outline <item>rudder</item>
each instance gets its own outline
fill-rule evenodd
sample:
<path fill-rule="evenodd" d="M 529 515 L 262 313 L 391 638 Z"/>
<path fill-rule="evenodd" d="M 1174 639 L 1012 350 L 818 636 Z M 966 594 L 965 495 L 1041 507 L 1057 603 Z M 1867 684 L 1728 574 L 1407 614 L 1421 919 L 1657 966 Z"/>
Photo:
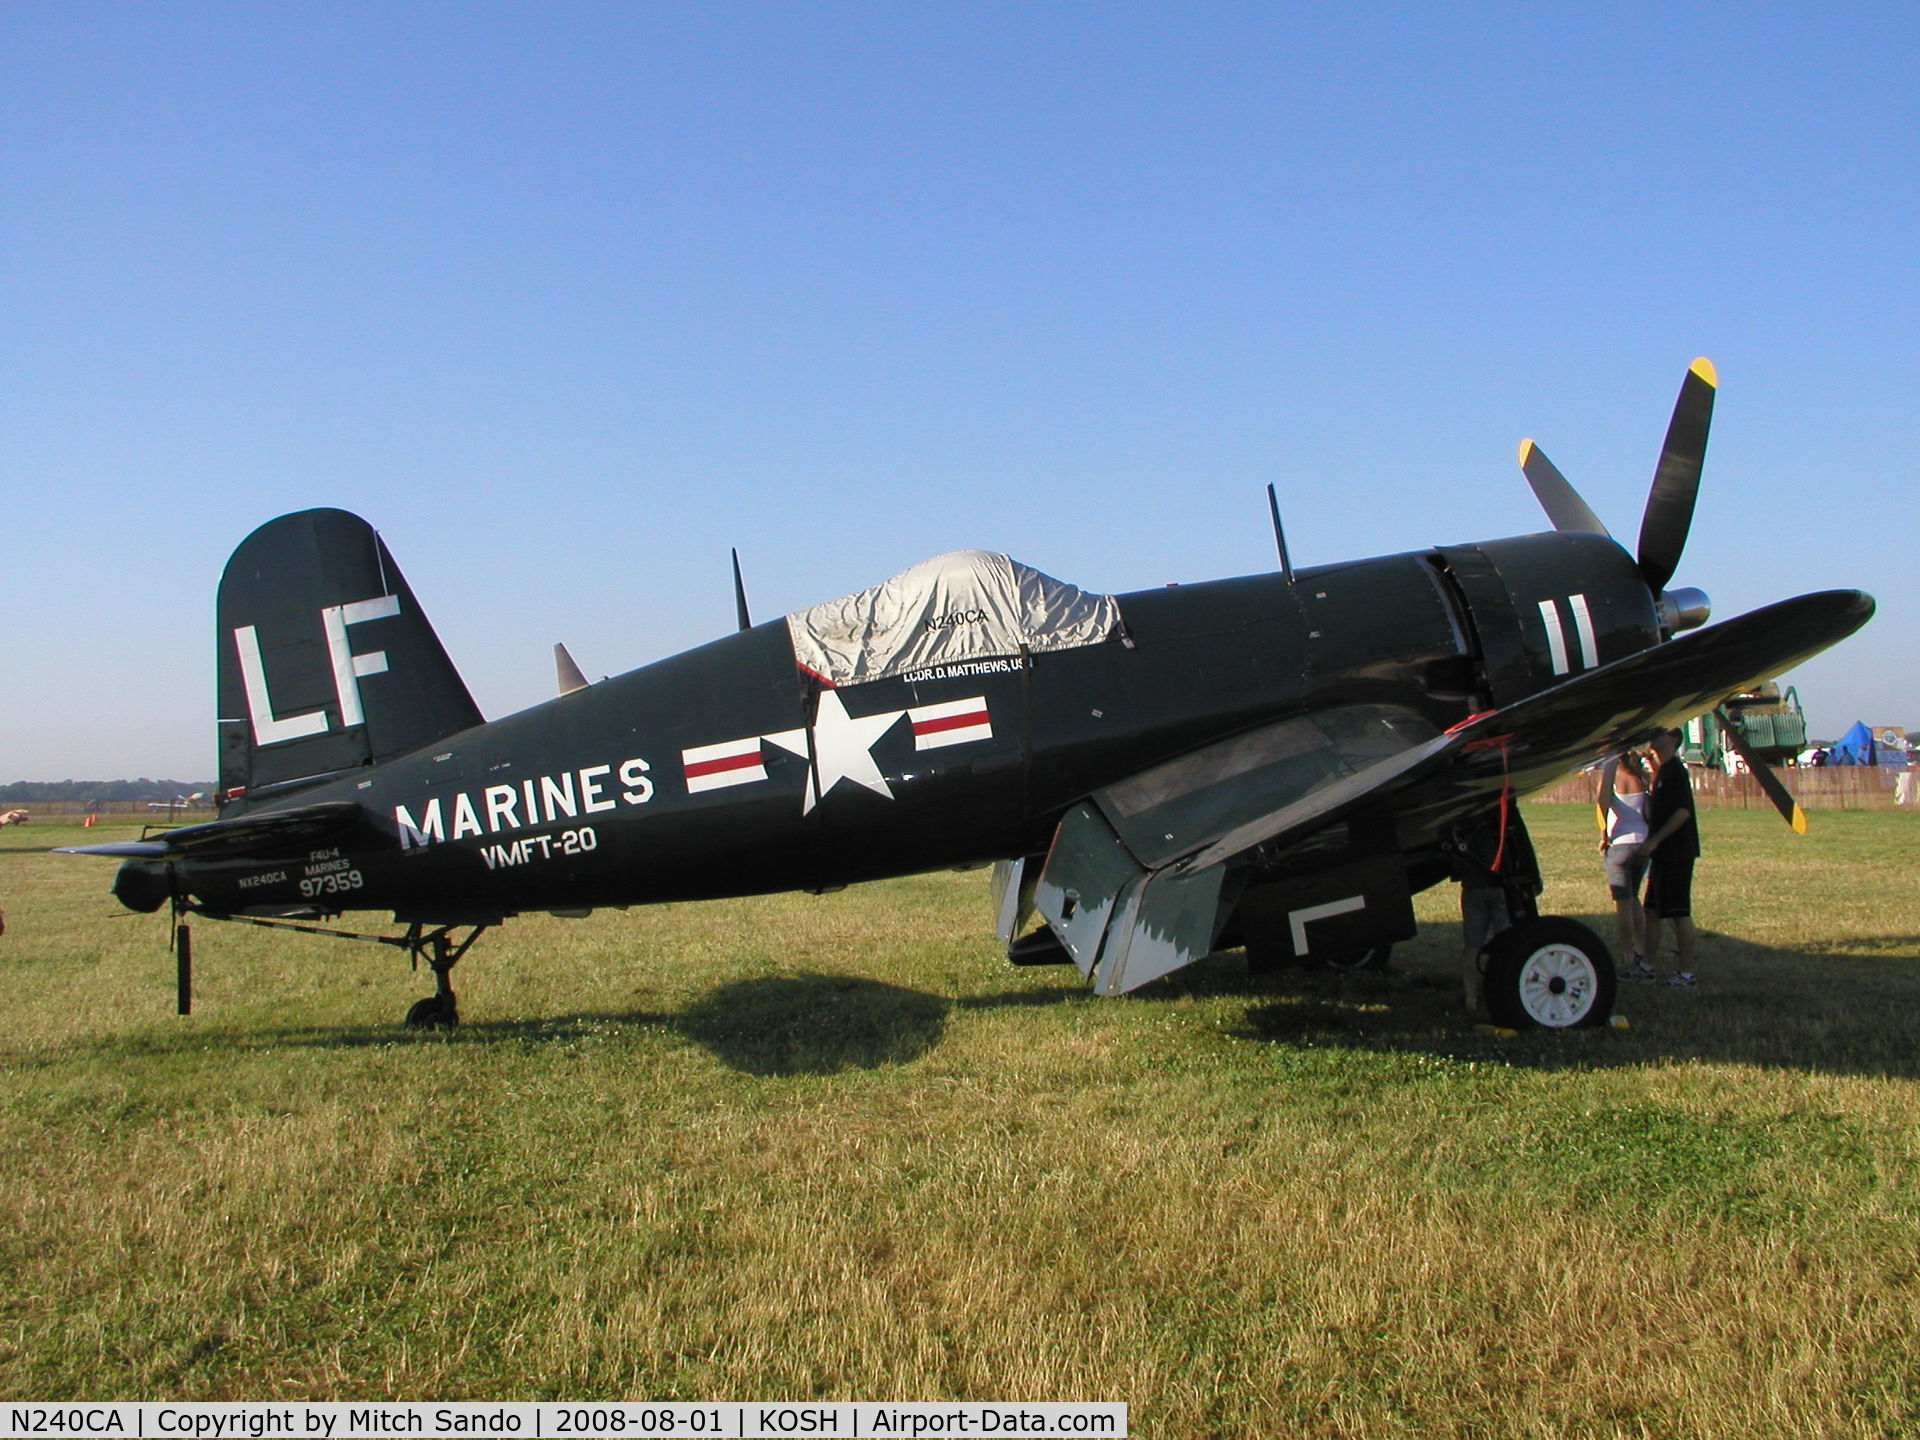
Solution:
<path fill-rule="evenodd" d="M 223 573 L 217 600 L 220 797 L 223 805 L 269 786 L 324 777 L 393 758 L 482 723 L 482 716 L 377 532 L 361 517 L 336 509 L 314 509 L 278 517 L 254 531 L 236 548 Z"/>

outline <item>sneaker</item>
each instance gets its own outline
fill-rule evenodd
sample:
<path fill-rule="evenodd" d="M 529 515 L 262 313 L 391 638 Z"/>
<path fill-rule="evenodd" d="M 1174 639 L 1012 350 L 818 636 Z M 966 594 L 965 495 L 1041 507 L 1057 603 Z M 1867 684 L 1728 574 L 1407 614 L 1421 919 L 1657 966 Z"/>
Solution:
<path fill-rule="evenodd" d="M 1692 987 L 1697 983 L 1693 972 L 1679 971 L 1668 977 L 1666 984 L 1671 987 Z"/>
<path fill-rule="evenodd" d="M 1659 978 L 1659 972 L 1643 959 L 1637 959 L 1634 963 L 1620 972 L 1620 979 L 1642 982 L 1653 982 Z"/>

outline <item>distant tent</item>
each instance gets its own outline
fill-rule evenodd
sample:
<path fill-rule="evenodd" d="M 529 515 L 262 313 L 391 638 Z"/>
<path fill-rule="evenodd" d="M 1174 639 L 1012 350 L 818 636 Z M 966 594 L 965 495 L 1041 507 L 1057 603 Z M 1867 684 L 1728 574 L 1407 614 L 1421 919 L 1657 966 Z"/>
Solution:
<path fill-rule="evenodd" d="M 1856 721 L 1830 749 L 1827 764 L 1831 766 L 1872 766 L 1878 763 L 1877 746 L 1873 733 L 1863 722 Z"/>

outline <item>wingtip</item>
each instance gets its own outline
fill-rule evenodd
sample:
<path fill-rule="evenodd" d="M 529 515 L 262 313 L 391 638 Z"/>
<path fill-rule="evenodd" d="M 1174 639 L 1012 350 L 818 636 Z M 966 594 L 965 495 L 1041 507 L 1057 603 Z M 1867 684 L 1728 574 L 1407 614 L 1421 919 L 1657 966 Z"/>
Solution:
<path fill-rule="evenodd" d="M 1689 368 L 1691 373 L 1711 387 L 1717 388 L 1717 372 L 1712 362 L 1707 357 L 1696 357 Z"/>

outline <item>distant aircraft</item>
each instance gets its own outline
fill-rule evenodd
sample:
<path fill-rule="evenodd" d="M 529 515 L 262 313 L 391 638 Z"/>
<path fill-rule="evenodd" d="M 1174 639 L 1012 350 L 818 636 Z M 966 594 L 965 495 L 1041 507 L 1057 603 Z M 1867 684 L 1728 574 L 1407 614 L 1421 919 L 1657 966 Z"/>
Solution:
<path fill-rule="evenodd" d="M 1087 593 L 991 552 L 954 551 L 863 592 L 752 626 L 735 570 L 740 633 L 590 686 L 562 651 L 558 699 L 485 723 L 383 542 L 358 516 L 324 508 L 279 517 L 249 535 L 228 563 L 218 595 L 220 818 L 136 842 L 80 848 L 124 857 L 113 891 L 131 909 L 270 923 L 387 910 L 404 932 L 374 937 L 428 962 L 437 986 L 407 1017 L 416 1026 L 457 1021 L 450 971 L 481 932 L 515 915 L 840 886 L 937 868 L 993 864 L 1000 934 L 1016 962 L 1072 962 L 1100 995 L 1123 994 L 1235 943 L 1256 963 L 1363 957 L 1414 933 L 1412 897 L 1452 873 L 1469 828 L 1519 824 L 1513 802 L 1817 654 L 1867 621 L 1874 603 L 1856 590 L 1807 594 L 1705 629 L 1706 596 L 1669 588 L 1691 522 L 1716 382 L 1704 359 L 1687 372 L 1631 556 L 1534 444 L 1522 442 L 1520 461 L 1555 531 L 1293 571 L 1280 536 L 1281 572 L 1113 596 Z M 1522 921 L 1487 947 L 1485 1001 L 1502 1023 L 1553 1028 L 1604 1024 L 1616 992 L 1611 956 L 1588 928 L 1535 911 L 1516 888 Z M 187 927 L 177 926 L 183 1010 L 186 1002 Z"/>
<path fill-rule="evenodd" d="M 197 808 L 206 797 L 205 792 L 194 792 L 193 794 L 177 797 L 169 801 L 148 801 L 146 807 L 151 811 L 162 811 L 172 814 L 182 810 Z"/>
<path fill-rule="evenodd" d="M 30 812 L 25 809 L 16 808 L 0 812 L 0 827 L 28 823 L 30 819 Z"/>

